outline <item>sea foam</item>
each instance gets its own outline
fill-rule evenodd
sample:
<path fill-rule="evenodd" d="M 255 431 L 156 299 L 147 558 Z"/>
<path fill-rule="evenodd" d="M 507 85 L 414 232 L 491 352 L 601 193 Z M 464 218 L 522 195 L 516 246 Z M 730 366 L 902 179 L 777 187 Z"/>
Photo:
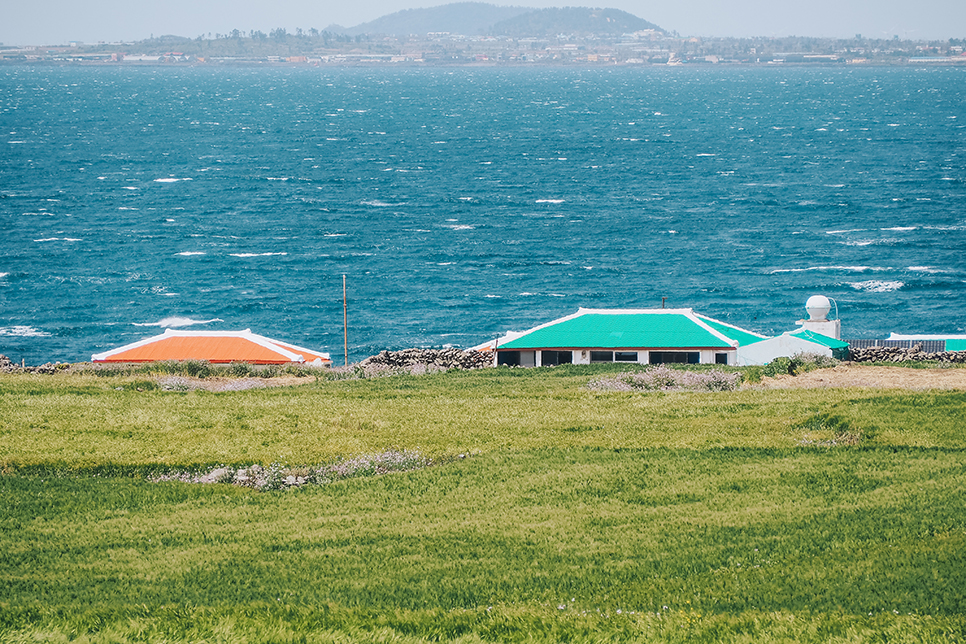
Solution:
<path fill-rule="evenodd" d="M 223 322 L 224 320 L 217 318 L 206 320 L 195 320 L 190 318 L 178 317 L 168 317 L 157 322 L 147 323 L 131 323 L 135 326 L 144 327 L 150 327 L 154 326 L 158 327 L 167 328 L 179 327 L 213 323 L 218 322 Z"/>
<path fill-rule="evenodd" d="M 22 325 L 15 325 L 17 326 L 4 327 L 0 327 L 0 336 L 19 337 L 49 337 L 51 334 L 37 329 L 33 327 Z"/>

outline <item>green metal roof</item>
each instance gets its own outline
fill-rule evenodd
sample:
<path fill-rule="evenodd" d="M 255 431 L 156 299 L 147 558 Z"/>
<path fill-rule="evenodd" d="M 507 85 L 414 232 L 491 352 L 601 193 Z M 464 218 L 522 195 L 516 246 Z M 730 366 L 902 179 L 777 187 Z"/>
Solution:
<path fill-rule="evenodd" d="M 740 341 L 749 337 L 758 341 L 762 339 L 753 335 L 693 314 L 689 310 L 665 311 L 657 309 L 652 312 L 643 311 L 621 312 L 580 311 L 576 314 L 537 328 L 520 337 L 500 345 L 499 349 L 586 348 L 617 349 L 622 348 L 732 348 L 731 344 L 700 324 L 698 319 L 710 326 L 715 322 L 714 329 L 726 337 Z"/>
<path fill-rule="evenodd" d="M 811 331 L 803 329 L 795 332 L 790 333 L 790 335 L 796 337 L 807 340 L 831 349 L 840 349 L 849 347 L 849 343 Z"/>
<path fill-rule="evenodd" d="M 739 342 L 740 346 L 747 346 L 769 338 L 759 336 L 745 330 L 730 326 L 702 315 L 698 315 L 699 318 L 717 331 L 730 338 Z"/>

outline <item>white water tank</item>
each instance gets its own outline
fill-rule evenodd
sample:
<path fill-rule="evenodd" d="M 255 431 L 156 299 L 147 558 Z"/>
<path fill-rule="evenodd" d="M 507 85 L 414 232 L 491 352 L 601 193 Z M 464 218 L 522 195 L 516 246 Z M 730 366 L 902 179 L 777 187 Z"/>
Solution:
<path fill-rule="evenodd" d="M 809 313 L 810 321 L 827 321 L 827 316 L 831 309 L 831 303 L 829 299 L 822 295 L 814 295 L 809 297 L 805 305 L 806 311 Z"/>
<path fill-rule="evenodd" d="M 838 319 L 828 321 L 827 317 L 832 307 L 831 302 L 827 297 L 820 295 L 815 295 L 808 298 L 805 307 L 810 319 L 797 321 L 804 329 L 836 339 L 841 339 L 841 321 Z"/>

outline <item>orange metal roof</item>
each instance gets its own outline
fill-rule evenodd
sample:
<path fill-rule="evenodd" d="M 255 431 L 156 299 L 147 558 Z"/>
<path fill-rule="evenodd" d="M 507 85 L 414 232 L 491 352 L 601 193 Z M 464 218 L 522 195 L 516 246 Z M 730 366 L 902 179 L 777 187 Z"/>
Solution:
<path fill-rule="evenodd" d="M 313 363 L 318 362 L 325 364 L 331 363 L 328 354 L 281 343 L 252 333 L 248 330 L 240 332 L 200 332 L 167 330 L 164 334 L 136 342 L 117 349 L 92 356 L 92 362 L 135 362 L 203 360 L 215 363 L 245 362 L 255 364 Z"/>

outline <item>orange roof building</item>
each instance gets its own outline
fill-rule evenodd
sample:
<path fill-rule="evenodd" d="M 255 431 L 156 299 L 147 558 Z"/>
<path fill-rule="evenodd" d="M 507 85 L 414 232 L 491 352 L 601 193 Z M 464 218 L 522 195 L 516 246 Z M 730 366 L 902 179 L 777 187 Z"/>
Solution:
<path fill-rule="evenodd" d="M 140 363 L 158 361 L 204 360 L 215 364 L 222 363 L 242 362 L 265 365 L 274 364 L 299 363 L 320 366 L 331 366 L 331 361 L 329 354 L 303 348 L 255 334 L 248 329 L 241 331 L 181 331 L 168 329 L 161 335 L 155 336 L 105 352 L 92 355 L 92 362 L 129 363 Z"/>

